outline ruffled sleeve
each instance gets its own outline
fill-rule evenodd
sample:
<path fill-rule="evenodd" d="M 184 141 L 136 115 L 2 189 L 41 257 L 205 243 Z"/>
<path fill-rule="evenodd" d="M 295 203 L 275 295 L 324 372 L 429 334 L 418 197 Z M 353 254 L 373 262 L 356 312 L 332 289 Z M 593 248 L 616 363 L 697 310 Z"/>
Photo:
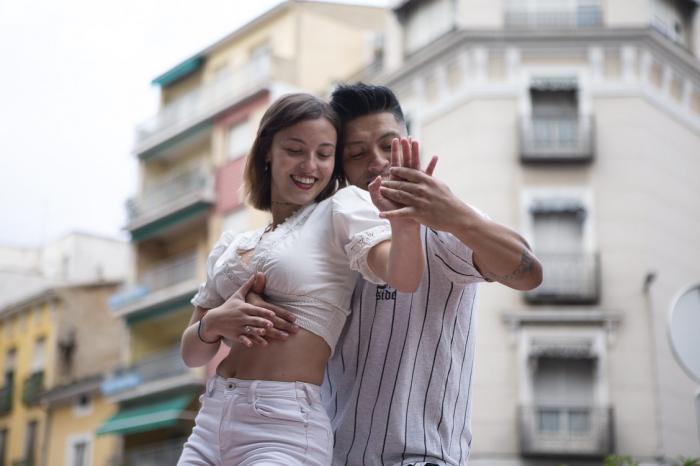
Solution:
<path fill-rule="evenodd" d="M 228 231 L 223 233 L 220 238 L 214 246 L 208 257 L 206 271 L 207 274 L 205 282 L 199 285 L 198 291 L 192 299 L 191 303 L 196 306 L 206 309 L 210 309 L 221 305 L 225 300 L 220 296 L 215 287 L 214 276 L 214 269 L 217 261 L 232 242 L 235 234 Z"/>
<path fill-rule="evenodd" d="M 384 284 L 384 281 L 371 270 L 367 261 L 369 251 L 376 245 L 391 238 L 391 229 L 388 221 L 379 218 L 377 209 L 372 203 L 368 193 L 354 186 L 350 186 L 337 192 L 332 198 L 333 214 L 333 228 L 336 239 L 343 248 L 349 260 L 350 268 L 361 273 L 366 280 L 378 284 Z"/>

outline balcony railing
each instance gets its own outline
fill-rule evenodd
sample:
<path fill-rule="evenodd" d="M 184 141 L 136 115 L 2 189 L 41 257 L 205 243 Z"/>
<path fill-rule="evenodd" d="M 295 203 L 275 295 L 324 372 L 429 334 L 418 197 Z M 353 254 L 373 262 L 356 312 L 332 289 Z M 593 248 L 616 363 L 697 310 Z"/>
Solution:
<path fill-rule="evenodd" d="M 580 0 L 575 8 L 549 8 L 541 7 L 531 8 L 512 1 L 506 6 L 505 15 L 505 26 L 509 28 L 548 29 L 558 29 L 598 27 L 602 25 L 602 7 L 596 2 Z"/>
<path fill-rule="evenodd" d="M 0 389 L 0 416 L 4 415 L 10 412 L 12 408 L 13 388 L 10 386 L 6 386 Z"/>
<path fill-rule="evenodd" d="M 599 256 L 595 254 L 541 254 L 537 254 L 543 268 L 543 281 L 539 287 L 525 293 L 526 300 L 531 303 L 592 304 L 598 302 L 600 291 L 600 275 Z"/>
<path fill-rule="evenodd" d="M 213 200 L 212 175 L 198 167 L 176 175 L 147 190 L 142 195 L 127 200 L 127 210 L 130 229 L 141 226 L 149 220 L 153 221 L 173 211 L 177 211 L 201 199 Z"/>
<path fill-rule="evenodd" d="M 219 77 L 209 84 L 203 86 L 165 105 L 157 115 L 139 125 L 136 132 L 137 152 L 142 152 L 214 116 L 236 102 L 265 85 L 273 79 L 294 83 L 294 63 L 289 60 L 269 55 L 254 60 L 239 68 Z"/>
<path fill-rule="evenodd" d="M 19 460 L 15 460 L 12 462 L 12 466 L 35 466 L 35 461 L 32 459 L 21 459 Z"/>
<path fill-rule="evenodd" d="M 192 373 L 192 370 L 185 365 L 181 356 L 179 346 L 178 346 L 145 358 L 137 362 L 133 365 L 129 367 L 118 371 L 107 377 L 103 382 L 101 388 L 103 394 L 110 396 L 132 389 L 140 385 L 155 381 L 162 381 L 171 378 Z"/>
<path fill-rule="evenodd" d="M 530 117 L 522 117 L 520 123 L 520 154 L 522 162 L 587 162 L 593 159 L 594 151 L 594 132 L 593 117 L 564 117 L 560 118 Z"/>
<path fill-rule="evenodd" d="M 26 378 L 23 385 L 22 399 L 26 406 L 31 406 L 36 404 L 40 401 L 40 397 L 44 390 L 44 371 L 35 372 Z"/>
<path fill-rule="evenodd" d="M 187 438 L 181 438 L 130 449 L 123 453 L 122 457 L 112 459 L 109 463 L 110 466 L 175 466 L 182 451 L 182 448 Z"/>
<path fill-rule="evenodd" d="M 140 278 L 136 284 L 124 288 L 113 295 L 109 299 L 109 305 L 114 311 L 119 311 L 126 307 L 144 300 L 159 291 L 165 290 L 178 284 L 193 281 L 197 275 L 197 253 L 189 253 L 168 260 L 142 274 Z M 164 299 L 171 297 L 164 295 Z"/>
<path fill-rule="evenodd" d="M 608 407 L 574 406 L 535 406 L 535 407 L 519 407 L 519 437 L 521 454 L 525 456 L 562 456 L 603 457 L 613 451 L 613 423 L 612 409 Z"/>

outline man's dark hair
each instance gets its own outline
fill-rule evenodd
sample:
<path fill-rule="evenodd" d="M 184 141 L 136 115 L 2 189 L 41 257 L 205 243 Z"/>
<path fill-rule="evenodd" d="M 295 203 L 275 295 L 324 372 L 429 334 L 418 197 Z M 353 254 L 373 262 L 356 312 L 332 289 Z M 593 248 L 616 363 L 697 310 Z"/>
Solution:
<path fill-rule="evenodd" d="M 371 114 L 386 112 L 392 113 L 398 122 L 405 123 L 404 115 L 398 100 L 393 92 L 388 87 L 376 85 L 370 85 L 359 82 L 355 84 L 340 85 L 333 91 L 330 103 L 333 108 L 340 117 L 343 125 L 356 118 Z"/>

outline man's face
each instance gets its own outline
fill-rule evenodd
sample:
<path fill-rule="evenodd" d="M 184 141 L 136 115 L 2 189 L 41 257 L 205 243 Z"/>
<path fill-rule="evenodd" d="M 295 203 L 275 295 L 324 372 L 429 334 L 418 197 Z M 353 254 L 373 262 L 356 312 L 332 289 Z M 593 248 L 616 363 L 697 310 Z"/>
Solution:
<path fill-rule="evenodd" d="M 350 183 L 366 190 L 370 182 L 379 175 L 383 177 L 388 176 L 391 162 L 391 143 L 393 139 L 407 136 L 405 125 L 397 120 L 391 112 L 382 112 L 358 117 L 345 124 L 344 131 L 344 140 L 342 150 L 345 175 Z"/>

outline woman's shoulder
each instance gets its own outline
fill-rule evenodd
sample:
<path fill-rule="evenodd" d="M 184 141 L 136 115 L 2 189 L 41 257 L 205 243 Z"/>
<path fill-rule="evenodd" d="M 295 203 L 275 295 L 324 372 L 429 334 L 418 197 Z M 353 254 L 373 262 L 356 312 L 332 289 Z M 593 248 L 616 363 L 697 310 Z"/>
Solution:
<path fill-rule="evenodd" d="M 371 199 L 368 192 L 352 185 L 340 189 L 330 198 L 328 199 L 334 210 L 338 209 L 343 210 L 357 206 L 364 206 L 371 203 Z"/>

